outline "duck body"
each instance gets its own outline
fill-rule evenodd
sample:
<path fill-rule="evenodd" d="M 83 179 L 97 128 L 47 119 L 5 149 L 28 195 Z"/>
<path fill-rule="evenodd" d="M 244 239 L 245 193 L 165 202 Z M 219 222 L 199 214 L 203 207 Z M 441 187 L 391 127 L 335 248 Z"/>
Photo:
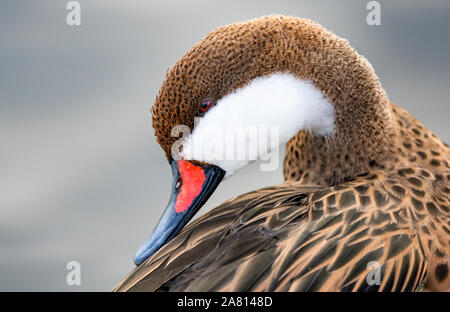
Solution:
<path fill-rule="evenodd" d="M 421 290 L 450 291 L 450 171 L 449 166 L 450 148 L 406 111 L 389 101 L 366 59 L 355 57 L 346 40 L 337 39 L 315 23 L 292 17 L 271 16 L 222 28 L 212 33 L 185 55 L 192 56 L 205 42 L 215 47 L 229 44 L 225 38 L 236 38 L 235 32 L 254 38 L 259 31 L 258 44 L 271 45 L 270 52 L 256 57 L 266 59 L 261 66 L 242 75 L 265 76 L 277 71 L 294 73 L 298 77 L 312 81 L 336 109 L 335 133 L 328 135 L 315 135 L 301 128 L 287 143 L 284 165 L 284 183 L 245 194 L 225 202 L 191 223 L 139 265 L 116 287 L 114 291 L 412 291 Z M 189 125 L 192 121 L 187 112 L 176 117 L 170 116 L 175 110 L 164 104 L 174 88 L 162 88 L 154 108 L 154 124 L 158 140 L 170 161 L 168 146 L 174 143 L 167 135 L 169 120 L 176 119 Z M 238 74 L 239 79 L 221 80 L 221 89 L 207 88 L 211 93 L 199 97 L 221 98 L 232 90 L 244 87 L 249 80 Z M 186 79 L 186 67 L 197 72 L 198 77 L 209 76 L 183 58 L 175 66 L 172 72 L 182 72 L 181 76 L 169 74 L 165 83 Z M 176 94 L 178 103 L 187 103 L 182 97 L 191 94 L 187 90 Z M 283 38 L 296 37 L 277 45 L 274 36 Z M 226 73 L 243 70 L 237 67 L 228 66 Z M 215 60 L 211 52 L 206 52 L 206 62 Z M 167 111 L 167 118 L 162 118 L 158 111 Z M 236 57 L 248 58 L 248 54 L 238 53 Z M 340 69 L 352 74 L 336 74 Z M 256 56 L 244 62 L 251 64 Z M 355 118 L 346 118 L 349 113 Z"/>

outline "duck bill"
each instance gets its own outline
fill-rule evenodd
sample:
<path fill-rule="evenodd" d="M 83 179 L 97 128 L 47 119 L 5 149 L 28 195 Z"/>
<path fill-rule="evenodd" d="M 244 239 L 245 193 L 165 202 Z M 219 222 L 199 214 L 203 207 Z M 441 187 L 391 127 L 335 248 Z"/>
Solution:
<path fill-rule="evenodd" d="M 181 229 L 185 226 L 208 199 L 222 180 L 226 172 L 214 165 L 196 165 L 188 161 L 182 160 L 172 162 L 172 168 L 173 180 L 171 196 L 167 208 L 158 223 L 155 229 L 136 254 L 134 261 L 136 265 L 140 264 L 153 254 L 180 232 Z"/>

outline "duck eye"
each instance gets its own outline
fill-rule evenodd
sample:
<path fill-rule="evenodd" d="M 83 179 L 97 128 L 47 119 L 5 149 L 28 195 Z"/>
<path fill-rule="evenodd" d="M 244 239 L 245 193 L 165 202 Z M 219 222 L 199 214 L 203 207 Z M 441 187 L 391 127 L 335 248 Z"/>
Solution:
<path fill-rule="evenodd" d="M 208 111 L 211 107 L 212 105 L 212 101 L 208 99 L 209 100 L 206 100 L 202 101 L 199 107 L 199 114 L 202 115 Z"/>

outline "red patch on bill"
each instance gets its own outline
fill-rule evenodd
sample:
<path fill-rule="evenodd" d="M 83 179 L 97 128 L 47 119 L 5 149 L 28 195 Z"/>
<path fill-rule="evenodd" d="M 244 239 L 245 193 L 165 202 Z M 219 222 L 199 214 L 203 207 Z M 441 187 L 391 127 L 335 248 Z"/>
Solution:
<path fill-rule="evenodd" d="M 182 160 L 177 161 L 178 166 L 178 170 L 181 176 L 182 182 L 181 190 L 177 196 L 175 207 L 175 212 L 180 213 L 186 211 L 190 206 L 195 198 L 199 195 L 202 189 L 203 184 L 206 179 L 206 177 L 202 168 L 195 165 L 190 162 Z"/>

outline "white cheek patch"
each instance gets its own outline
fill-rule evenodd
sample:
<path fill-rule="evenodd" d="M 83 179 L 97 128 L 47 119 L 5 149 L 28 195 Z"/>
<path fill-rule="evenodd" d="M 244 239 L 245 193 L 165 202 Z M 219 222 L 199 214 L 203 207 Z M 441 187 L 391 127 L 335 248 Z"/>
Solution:
<path fill-rule="evenodd" d="M 334 132 L 335 111 L 333 106 L 310 81 L 303 81 L 288 73 L 276 73 L 271 75 L 254 79 L 250 84 L 223 97 L 200 120 L 196 125 L 192 133 L 183 139 L 183 148 L 180 156 L 187 160 L 194 159 L 216 165 L 226 170 L 226 178 L 251 162 L 272 152 L 281 144 L 285 143 L 301 130 L 307 130 L 317 136 L 326 136 Z"/>

